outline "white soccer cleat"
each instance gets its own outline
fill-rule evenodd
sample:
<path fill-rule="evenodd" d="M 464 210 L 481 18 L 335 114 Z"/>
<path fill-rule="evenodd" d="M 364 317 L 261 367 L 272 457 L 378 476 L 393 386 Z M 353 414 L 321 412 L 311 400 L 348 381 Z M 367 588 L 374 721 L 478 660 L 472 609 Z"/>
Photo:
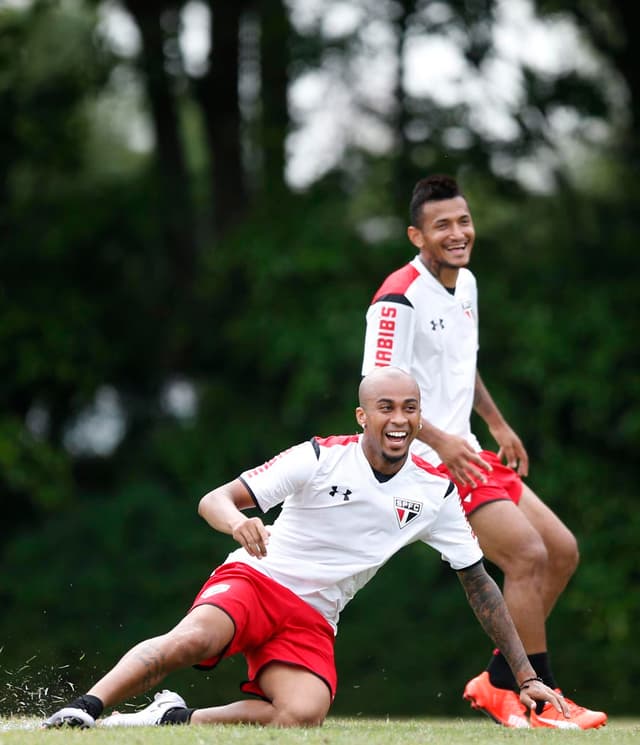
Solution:
<path fill-rule="evenodd" d="M 187 709 L 186 703 L 182 697 L 176 693 L 165 689 L 155 694 L 154 699 L 148 706 L 135 712 L 129 713 L 123 713 L 115 712 L 109 716 L 99 721 L 99 725 L 104 727 L 121 726 L 126 727 L 159 725 L 163 716 L 168 710 L 178 708 Z"/>
<path fill-rule="evenodd" d="M 42 728 L 76 727 L 74 728 L 92 728 L 95 724 L 95 720 L 90 714 L 82 709 L 74 707 L 65 707 L 56 712 L 42 723 Z"/>

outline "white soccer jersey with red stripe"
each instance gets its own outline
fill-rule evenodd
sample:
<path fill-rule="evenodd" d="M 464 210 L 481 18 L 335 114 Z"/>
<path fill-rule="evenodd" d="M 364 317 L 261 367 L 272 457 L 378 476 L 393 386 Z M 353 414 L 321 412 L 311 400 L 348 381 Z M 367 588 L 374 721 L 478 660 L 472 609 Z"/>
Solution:
<path fill-rule="evenodd" d="M 463 437 L 477 450 L 482 449 L 470 428 L 475 384 L 478 343 L 478 314 L 476 281 L 472 273 L 464 268 L 460 269 L 454 295 L 449 293 L 416 256 L 410 263 L 388 276 L 376 293 L 367 312 L 362 374 L 366 375 L 376 367 L 392 365 L 411 372 L 420 387 L 422 416 L 433 425 L 449 433 Z M 417 439 L 411 450 L 435 465 L 441 461 L 436 452 Z"/>
<path fill-rule="evenodd" d="M 258 468 L 246 471 L 240 477 L 263 512 L 283 502 L 282 511 L 271 527 L 266 558 L 252 558 L 242 547 L 231 553 L 224 562 L 242 561 L 263 572 L 295 593 L 317 610 L 336 628 L 342 608 L 393 554 L 412 542 L 421 541 L 433 547 L 456 570 L 471 566 L 482 558 L 482 552 L 463 513 L 456 487 L 417 456 L 410 456 L 397 474 L 383 482 L 378 481 L 362 450 L 360 435 L 319 438 L 294 446 Z"/>

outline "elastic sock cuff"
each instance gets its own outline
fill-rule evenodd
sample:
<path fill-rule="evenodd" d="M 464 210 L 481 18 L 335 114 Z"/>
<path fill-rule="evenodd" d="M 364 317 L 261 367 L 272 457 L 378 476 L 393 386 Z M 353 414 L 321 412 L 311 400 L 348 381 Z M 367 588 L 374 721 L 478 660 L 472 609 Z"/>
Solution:
<path fill-rule="evenodd" d="M 178 725 L 189 724 L 192 715 L 196 708 L 175 707 L 167 710 L 163 715 L 160 721 L 160 725 Z"/>
<path fill-rule="evenodd" d="M 84 694 L 69 704 L 69 707 L 78 708 L 86 712 L 92 716 L 95 721 L 102 713 L 104 709 L 104 706 L 102 702 L 98 697 L 88 694 Z"/>

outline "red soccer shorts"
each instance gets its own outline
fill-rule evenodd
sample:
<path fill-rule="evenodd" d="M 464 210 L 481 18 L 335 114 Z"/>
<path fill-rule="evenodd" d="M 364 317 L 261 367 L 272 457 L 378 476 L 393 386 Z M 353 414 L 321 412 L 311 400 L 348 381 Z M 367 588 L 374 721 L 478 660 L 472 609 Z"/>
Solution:
<path fill-rule="evenodd" d="M 488 481 L 473 488 L 468 485 L 461 484 L 453 479 L 447 467 L 442 463 L 437 467 L 439 471 L 455 482 L 459 492 L 463 508 L 466 515 L 470 515 L 481 506 L 494 501 L 509 500 L 517 505 L 521 499 L 523 485 L 521 479 L 513 469 L 507 466 L 498 458 L 497 454 L 490 451 L 483 450 L 478 454 L 493 467 L 491 472 L 484 472 Z"/>
<path fill-rule="evenodd" d="M 242 691 L 267 698 L 256 680 L 261 670 L 272 661 L 303 667 L 319 677 L 328 687 L 333 701 L 337 686 L 337 675 L 334 656 L 334 630 L 321 614 L 285 587 L 244 563 L 233 562 L 219 567 L 205 583 L 192 604 L 191 609 L 201 605 L 214 605 L 227 613 L 235 625 L 234 637 L 228 647 L 219 655 L 201 661 L 196 667 L 203 669 L 212 669 L 224 658 L 240 653 L 246 658 L 249 679 L 240 685 Z"/>

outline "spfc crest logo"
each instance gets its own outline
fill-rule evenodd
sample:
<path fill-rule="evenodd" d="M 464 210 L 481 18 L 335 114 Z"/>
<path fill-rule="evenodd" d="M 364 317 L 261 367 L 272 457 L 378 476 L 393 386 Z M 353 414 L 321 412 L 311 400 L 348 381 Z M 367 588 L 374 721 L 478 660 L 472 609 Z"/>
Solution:
<path fill-rule="evenodd" d="M 469 319 L 473 319 L 473 317 L 472 304 L 470 300 L 465 300 L 462 304 L 462 308 L 464 315 L 468 317 Z"/>
<path fill-rule="evenodd" d="M 422 503 L 400 498 L 395 498 L 395 510 L 399 525 L 400 528 L 403 528 L 410 522 L 419 515 L 422 509 Z"/>

